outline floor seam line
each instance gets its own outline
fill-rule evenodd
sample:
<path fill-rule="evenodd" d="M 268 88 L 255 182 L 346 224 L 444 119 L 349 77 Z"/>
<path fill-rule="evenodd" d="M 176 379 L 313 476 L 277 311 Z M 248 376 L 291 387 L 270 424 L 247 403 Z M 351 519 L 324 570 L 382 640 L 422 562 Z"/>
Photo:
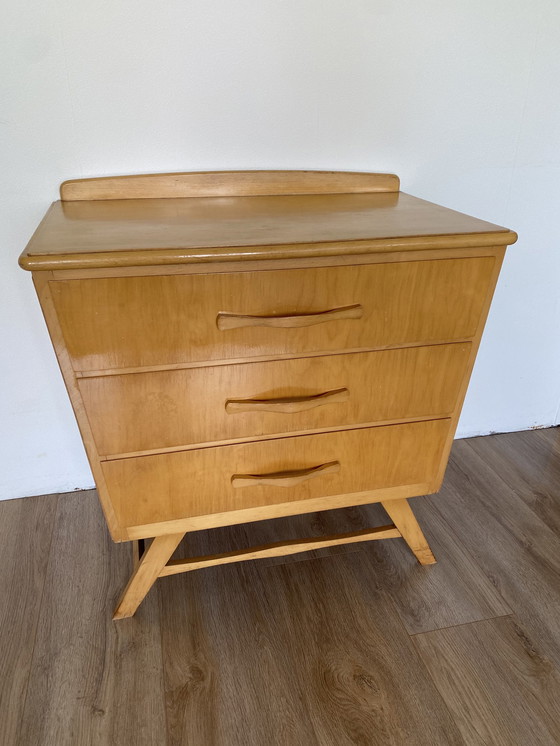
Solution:
<path fill-rule="evenodd" d="M 514 616 L 515 612 L 511 612 L 506 614 L 501 614 L 461 623 L 455 624 L 414 633 L 408 633 L 410 637 L 416 637 L 421 635 L 425 635 L 433 633 L 461 627 L 468 626 L 492 620 L 506 618 Z"/>

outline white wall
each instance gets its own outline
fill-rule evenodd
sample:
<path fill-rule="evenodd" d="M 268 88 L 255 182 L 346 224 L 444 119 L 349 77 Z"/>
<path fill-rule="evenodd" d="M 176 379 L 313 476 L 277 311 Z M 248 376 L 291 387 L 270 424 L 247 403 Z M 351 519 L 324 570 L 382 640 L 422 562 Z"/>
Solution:
<path fill-rule="evenodd" d="M 560 116 L 558 85 L 560 78 L 560 4 L 555 0 L 300 0 L 99 0 L 85 4 L 61 0 L 4 0 L 0 96 L 1 198 L 0 227 L 2 361 L 0 498 L 90 487 L 93 483 L 28 274 L 17 268 L 17 258 L 64 178 L 153 171 L 246 168 L 302 168 L 395 171 L 406 191 L 517 230 L 521 239 L 508 253 L 459 429 L 460 436 L 541 426 L 557 423 L 560 400 L 559 280 Z"/>

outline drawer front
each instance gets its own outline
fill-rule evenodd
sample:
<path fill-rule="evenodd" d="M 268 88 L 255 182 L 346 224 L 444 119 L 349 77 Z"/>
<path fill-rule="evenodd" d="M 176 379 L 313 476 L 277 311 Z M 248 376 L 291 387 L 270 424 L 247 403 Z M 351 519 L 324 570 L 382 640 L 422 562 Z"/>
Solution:
<path fill-rule="evenodd" d="M 129 368 L 280 355 L 441 342 L 474 336 L 491 281 L 495 257 L 481 257 L 354 266 L 198 275 L 184 275 L 68 280 L 50 282 L 57 314 L 74 368 L 79 371 Z"/>
<path fill-rule="evenodd" d="M 105 456 L 285 433 L 347 426 L 411 418 L 429 418 L 448 416 L 453 412 L 470 353 L 471 343 L 452 344 L 285 360 L 133 374 L 115 375 L 80 379 L 79 386 L 99 453 Z"/>
<path fill-rule="evenodd" d="M 449 428 L 449 419 L 420 422 L 311 435 L 102 462 L 102 466 L 110 497 L 121 526 L 130 527 L 178 519 L 305 500 L 320 497 L 354 493 L 405 485 L 422 485 L 427 492 L 436 476 Z"/>

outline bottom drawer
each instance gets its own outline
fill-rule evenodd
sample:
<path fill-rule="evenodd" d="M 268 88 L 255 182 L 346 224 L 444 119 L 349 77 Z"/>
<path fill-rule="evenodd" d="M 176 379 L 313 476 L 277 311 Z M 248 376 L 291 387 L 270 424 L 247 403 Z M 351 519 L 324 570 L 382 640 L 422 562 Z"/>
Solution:
<path fill-rule="evenodd" d="M 288 503 L 284 514 L 290 514 L 289 503 L 323 497 L 377 490 L 407 485 L 422 485 L 422 491 L 429 491 L 436 477 L 449 427 L 449 419 L 443 419 L 302 436 L 109 461 L 102 464 L 109 495 L 121 527 L 130 527 L 213 514 L 231 512 Z M 256 520 L 258 516 L 246 515 L 244 521 Z M 296 508 L 293 513 L 306 512 Z"/>

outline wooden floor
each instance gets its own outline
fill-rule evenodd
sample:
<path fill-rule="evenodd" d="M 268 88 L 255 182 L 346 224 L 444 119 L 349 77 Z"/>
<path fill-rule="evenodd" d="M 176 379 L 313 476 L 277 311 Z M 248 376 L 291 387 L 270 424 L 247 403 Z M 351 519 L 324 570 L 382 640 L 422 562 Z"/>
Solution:
<path fill-rule="evenodd" d="M 435 566 L 421 568 L 400 539 L 337 547 L 312 554 L 213 568 L 159 580 L 134 618 L 113 623 L 111 611 L 131 569 L 130 546 L 111 543 L 93 491 L 0 502 L 0 746 L 176 746 L 333 746 L 382 744 L 557 746 L 560 742 L 560 428 L 487 437 L 456 442 L 442 493 L 411 502 L 439 561 Z M 300 536 L 348 531 L 387 522 L 380 506 L 373 506 L 193 534 L 183 552 L 200 554 Z"/>

